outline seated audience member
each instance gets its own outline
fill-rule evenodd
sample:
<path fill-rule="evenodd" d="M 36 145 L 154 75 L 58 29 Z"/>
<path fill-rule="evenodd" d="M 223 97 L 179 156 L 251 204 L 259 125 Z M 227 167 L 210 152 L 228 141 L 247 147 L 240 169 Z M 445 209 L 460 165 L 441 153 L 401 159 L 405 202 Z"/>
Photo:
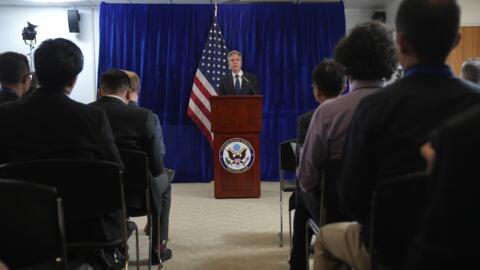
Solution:
<path fill-rule="evenodd" d="M 365 97 L 377 91 L 383 86 L 384 80 L 391 77 L 397 65 L 393 40 L 389 31 L 383 24 L 376 22 L 369 22 L 356 26 L 347 37 L 339 42 L 335 49 L 335 60 L 344 66 L 351 86 L 349 94 L 325 102 L 318 108 L 307 135 L 298 171 L 298 177 L 300 186 L 307 194 L 316 190 L 321 186 L 322 174 L 330 160 L 341 160 L 344 142 L 351 120 L 354 111 L 359 102 Z M 326 223 L 348 220 L 340 211 L 336 187 L 336 183 L 327 183 L 325 192 L 327 212 Z M 368 42 L 373 40 L 377 42 Z"/>
<path fill-rule="evenodd" d="M 139 107 L 138 101 L 140 89 L 140 80 L 139 75 L 132 71 L 123 70 L 128 76 L 130 80 L 130 86 L 129 95 L 127 95 L 128 99 L 129 99 L 128 104 L 130 106 Z M 153 113 L 155 120 L 155 133 L 158 138 L 158 142 L 160 143 L 160 148 L 162 157 L 165 155 L 166 151 L 163 138 L 163 133 L 161 125 L 157 115 Z M 173 180 L 174 174 L 174 170 L 164 167 L 164 172 L 168 174 L 170 182 Z M 148 221 L 144 228 L 144 232 L 148 235 L 150 234 L 149 227 L 150 229 L 150 221 Z M 168 218 L 164 218 L 163 220 L 168 220 Z M 170 202 L 167 203 L 170 204 Z"/>
<path fill-rule="evenodd" d="M 312 84 L 313 96 L 318 103 L 321 104 L 327 100 L 338 96 L 336 89 L 339 87 L 345 88 L 345 72 L 344 67 L 332 60 L 324 60 L 315 68 L 312 74 Z M 310 123 L 315 110 L 315 109 L 300 115 L 297 119 L 297 144 L 303 145 L 305 140 Z M 318 89 L 320 89 L 323 84 L 325 89 L 333 89 L 336 91 L 330 91 L 334 94 L 330 94 L 327 90 L 323 91 Z M 339 72 L 337 74 L 333 72 Z"/>
<path fill-rule="evenodd" d="M 24 95 L 27 91 L 29 89 L 32 77 L 31 78 L 29 65 L 27 57 L 24 55 L 13 52 L 6 52 L 1 54 L 0 55 L 0 104 L 9 101 L 17 100 L 20 97 Z"/>
<path fill-rule="evenodd" d="M 130 88 L 128 98 L 128 105 L 130 106 L 134 106 L 138 107 L 139 106 L 138 102 L 140 89 L 140 79 L 137 73 L 136 73 L 132 71 L 125 70 L 121 70 L 123 71 L 127 74 L 130 80 Z"/>
<path fill-rule="evenodd" d="M 472 82 L 476 84 L 480 84 L 480 57 L 478 58 L 473 58 L 469 59 L 462 64 L 462 66 L 460 76 L 461 78 Z"/>
<path fill-rule="evenodd" d="M 471 268 L 472 263 L 477 257 L 478 249 L 474 248 L 480 239 L 478 231 L 480 224 L 480 215 L 478 211 L 469 207 L 480 204 L 478 193 L 480 183 L 476 180 L 480 178 L 478 151 L 480 147 L 480 130 L 478 126 L 480 119 L 480 105 L 448 121 L 434 133 L 430 143 L 422 146 L 422 153 L 430 165 L 432 173 L 432 185 L 429 205 L 424 216 L 420 230 L 412 245 L 405 269 L 411 270 L 416 269 L 466 269 Z"/>
<path fill-rule="evenodd" d="M 297 188 L 295 192 L 296 200 L 296 204 L 294 218 L 294 224 L 293 243 L 290 264 L 290 269 L 306 269 L 305 260 L 306 252 L 305 243 L 311 239 L 311 233 L 306 241 L 306 234 L 306 222 L 311 217 L 318 221 L 320 202 L 320 195 L 318 190 L 312 190 L 312 192 L 306 193 Z M 324 104 L 328 100 L 336 98 L 345 86 L 345 70 L 343 66 L 331 60 L 323 60 L 314 70 L 312 76 L 312 84 L 314 97 L 320 104 Z M 307 113 L 299 117 L 298 125 L 299 127 L 299 137 L 296 139 L 302 144 L 306 135 L 307 139 L 301 153 L 312 153 L 311 149 L 305 147 L 311 147 L 312 143 L 308 141 L 308 137 L 312 129 L 316 129 L 319 107 L 311 114 Z M 306 134 L 302 133 L 303 129 Z M 313 117 L 312 121 L 309 120 Z"/>
<path fill-rule="evenodd" d="M 379 181 L 397 176 L 425 169 L 425 163 L 418 150 L 426 140 L 431 130 L 437 127 L 448 118 L 459 113 L 480 102 L 480 96 L 478 88 L 455 77 L 445 62 L 451 50 L 459 41 L 460 8 L 455 0 L 404 0 L 400 5 L 396 20 L 396 39 L 398 57 L 405 70 L 404 78 L 378 92 L 363 99 L 355 111 L 347 138 L 343 158 L 343 166 L 338 189 L 342 208 L 355 222 L 328 224 L 321 229 L 315 245 L 314 269 L 335 269 L 339 262 L 344 262 L 357 270 L 370 269 L 370 257 L 367 251 L 370 214 L 371 195 Z M 391 264 L 390 258 L 403 262 L 407 252 L 391 254 L 390 250 L 396 250 L 396 243 L 390 243 L 391 246 L 377 246 L 385 257 L 376 259 L 388 267 L 401 267 Z M 375 227 L 378 238 L 388 232 L 388 228 Z M 398 237 L 411 238 L 411 235 L 399 235 Z"/>
<path fill-rule="evenodd" d="M 153 235 L 154 249 L 160 249 L 160 254 L 162 261 L 170 259 L 173 252 L 165 247 L 168 240 L 168 235 L 169 215 L 171 199 L 171 186 L 169 177 L 164 173 L 163 160 L 163 156 L 165 152 L 162 137 L 157 132 L 158 119 L 150 110 L 134 106 L 128 106 L 129 98 L 130 80 L 128 76 L 124 71 L 118 70 L 111 70 L 101 76 L 100 83 L 100 92 L 101 98 L 90 105 L 105 109 L 111 125 L 117 148 L 143 151 L 148 155 L 149 165 L 149 169 L 152 175 L 151 184 L 155 213 L 158 214 L 153 216 L 153 226 L 154 231 Z M 138 195 L 138 200 L 134 201 L 127 201 L 129 208 L 136 208 L 140 209 L 144 201 L 144 193 Z M 157 222 L 157 215 L 160 215 L 160 236 L 161 246 L 157 248 L 158 236 L 156 233 L 158 226 Z M 152 256 L 152 263 L 157 264 L 160 262 L 156 252 Z"/>
<path fill-rule="evenodd" d="M 31 95 L 22 98 L 15 102 L 4 103 L 0 107 L 0 125 L 3 129 L 0 133 L 0 163 L 53 158 L 89 158 L 110 161 L 122 165 L 122 164 L 106 114 L 102 109 L 92 107 L 74 101 L 68 97 L 75 86 L 79 74 L 83 68 L 83 56 L 81 50 L 69 40 L 59 38 L 45 40 L 35 51 L 34 56 L 36 73 L 41 87 Z M 67 240 L 80 241 L 87 239 L 96 239 L 113 240 L 121 237 L 121 227 L 122 221 L 118 212 L 81 223 L 85 225 L 83 229 L 69 230 L 67 234 Z"/>

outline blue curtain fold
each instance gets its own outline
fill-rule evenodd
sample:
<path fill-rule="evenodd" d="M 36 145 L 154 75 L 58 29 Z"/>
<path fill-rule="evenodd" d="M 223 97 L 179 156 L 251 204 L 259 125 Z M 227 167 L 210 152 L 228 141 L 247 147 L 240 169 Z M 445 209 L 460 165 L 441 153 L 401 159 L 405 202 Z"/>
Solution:
<path fill-rule="evenodd" d="M 100 26 L 99 75 L 112 67 L 131 70 L 138 73 L 141 79 L 140 105 L 157 113 L 162 124 L 167 151 L 165 158 L 165 166 L 176 169 L 176 182 L 207 182 L 213 179 L 212 153 L 209 143 L 186 114 L 194 77 L 214 14 L 213 5 L 110 4 L 102 3 L 100 7 Z M 236 49 L 243 53 L 243 69 L 257 75 L 264 98 L 263 123 L 261 138 L 261 175 L 264 180 L 278 179 L 278 147 L 281 141 L 296 137 L 296 116 L 317 107 L 311 89 L 311 71 L 322 59 L 330 57 L 337 41 L 345 35 L 345 23 L 344 4 L 339 3 L 306 4 L 223 4 L 218 7 L 218 22 L 229 50 Z"/>

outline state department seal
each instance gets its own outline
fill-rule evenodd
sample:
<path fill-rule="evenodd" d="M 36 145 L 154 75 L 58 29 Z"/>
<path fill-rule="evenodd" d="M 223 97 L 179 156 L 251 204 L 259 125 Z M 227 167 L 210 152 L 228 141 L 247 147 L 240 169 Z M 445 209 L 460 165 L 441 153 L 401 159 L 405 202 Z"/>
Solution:
<path fill-rule="evenodd" d="M 240 138 L 233 138 L 226 141 L 222 146 L 219 152 L 220 162 L 223 168 L 229 172 L 238 174 L 246 171 L 250 169 L 253 164 L 255 157 L 254 149 L 248 141 Z"/>

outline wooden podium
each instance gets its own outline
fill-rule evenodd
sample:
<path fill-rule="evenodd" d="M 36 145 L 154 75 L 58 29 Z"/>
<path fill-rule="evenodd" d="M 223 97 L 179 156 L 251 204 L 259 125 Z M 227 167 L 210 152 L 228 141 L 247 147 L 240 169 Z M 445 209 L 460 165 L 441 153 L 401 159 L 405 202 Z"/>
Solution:
<path fill-rule="evenodd" d="M 260 163 L 261 159 L 260 146 L 260 132 L 262 125 L 262 103 L 263 97 L 258 95 L 254 96 L 214 96 L 210 98 L 211 112 L 211 129 L 214 134 L 213 146 L 214 178 L 215 189 L 214 194 L 215 198 L 256 198 L 260 197 Z"/>

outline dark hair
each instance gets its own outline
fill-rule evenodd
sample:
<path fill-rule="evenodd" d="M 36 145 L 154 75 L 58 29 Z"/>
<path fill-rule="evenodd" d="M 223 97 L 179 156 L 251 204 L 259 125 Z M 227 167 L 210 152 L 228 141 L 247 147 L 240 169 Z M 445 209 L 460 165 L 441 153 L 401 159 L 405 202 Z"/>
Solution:
<path fill-rule="evenodd" d="M 347 75 L 352 77 L 352 79 L 364 80 L 387 79 L 391 77 L 397 66 L 397 62 L 392 34 L 385 25 L 379 22 L 372 21 L 356 25 L 347 36 L 338 43 L 335 49 L 334 56 L 335 60 L 345 66 Z"/>
<path fill-rule="evenodd" d="M 455 0 L 404 0 L 401 4 L 398 11 L 396 19 L 396 25 L 397 31 L 405 34 L 407 39 L 413 47 L 417 56 L 421 62 L 428 63 L 443 63 L 455 45 L 459 29 L 460 19 L 460 8 Z"/>
<path fill-rule="evenodd" d="M 84 58 L 80 48 L 71 41 L 61 38 L 49 39 L 43 42 L 34 53 L 34 60 L 35 70 L 40 85 L 43 86 L 55 88 L 61 88 L 61 90 L 82 71 Z"/>
<path fill-rule="evenodd" d="M 480 58 L 470 58 L 472 59 L 468 59 L 463 63 L 461 71 L 463 79 L 479 84 L 480 84 Z"/>
<path fill-rule="evenodd" d="M 22 82 L 23 77 L 28 74 L 30 70 L 28 60 L 26 56 L 15 52 L 7 52 L 0 54 L 0 84 L 14 84 Z"/>
<path fill-rule="evenodd" d="M 316 85 L 318 89 L 323 95 L 327 97 L 331 97 L 338 96 L 345 85 L 346 80 L 345 73 L 345 68 L 340 64 L 330 59 L 322 61 L 319 65 L 317 65 L 312 74 L 312 80 Z"/>
<path fill-rule="evenodd" d="M 100 82 L 100 90 L 108 94 L 122 94 L 128 91 L 130 87 L 130 80 L 127 74 L 123 71 L 116 69 L 112 69 L 101 75 Z"/>

